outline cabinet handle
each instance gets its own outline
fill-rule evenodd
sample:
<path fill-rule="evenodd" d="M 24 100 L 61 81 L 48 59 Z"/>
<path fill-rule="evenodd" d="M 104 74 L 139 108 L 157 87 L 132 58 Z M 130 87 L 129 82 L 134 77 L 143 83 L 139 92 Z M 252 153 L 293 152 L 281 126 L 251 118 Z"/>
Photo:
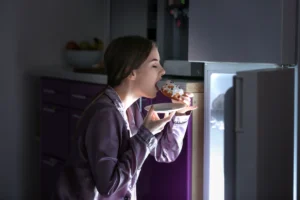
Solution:
<path fill-rule="evenodd" d="M 82 118 L 81 117 L 81 116 L 76 114 L 72 114 L 72 117 L 78 119 Z"/>
<path fill-rule="evenodd" d="M 56 110 L 51 108 L 45 107 L 44 106 L 43 111 L 50 113 L 55 113 L 56 111 Z"/>
<path fill-rule="evenodd" d="M 53 167 L 57 164 L 57 160 L 50 158 L 52 159 L 48 160 L 44 159 L 43 162 L 45 164 L 49 166 Z"/>
<path fill-rule="evenodd" d="M 72 94 L 73 99 L 74 98 L 81 99 L 83 100 L 88 98 L 87 97 L 83 95 L 76 94 Z"/>
<path fill-rule="evenodd" d="M 55 94 L 56 92 L 54 90 L 50 89 L 43 89 L 43 92 L 47 94 Z"/>
<path fill-rule="evenodd" d="M 235 132 L 238 133 L 242 133 L 243 131 L 243 126 L 242 128 L 243 122 L 242 116 L 243 110 L 243 89 L 242 85 L 243 83 L 243 79 L 235 76 L 234 78 L 235 92 L 235 112 Z"/>

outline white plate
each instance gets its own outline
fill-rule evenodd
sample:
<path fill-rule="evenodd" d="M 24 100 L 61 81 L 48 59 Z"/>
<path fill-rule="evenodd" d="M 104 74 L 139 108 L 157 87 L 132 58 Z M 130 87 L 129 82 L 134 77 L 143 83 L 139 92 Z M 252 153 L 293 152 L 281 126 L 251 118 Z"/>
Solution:
<path fill-rule="evenodd" d="M 153 104 L 154 111 L 156 111 L 158 113 L 167 113 L 179 110 L 185 107 L 185 104 L 181 103 L 161 103 L 157 104 Z M 150 109 L 152 105 L 149 105 L 144 108 L 146 111 L 150 111 L 148 110 Z"/>

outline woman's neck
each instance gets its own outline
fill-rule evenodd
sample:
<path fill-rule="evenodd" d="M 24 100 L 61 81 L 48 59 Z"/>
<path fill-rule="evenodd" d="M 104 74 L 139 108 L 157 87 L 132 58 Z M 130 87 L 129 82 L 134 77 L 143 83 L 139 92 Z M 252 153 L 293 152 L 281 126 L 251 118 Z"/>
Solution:
<path fill-rule="evenodd" d="M 122 85 L 115 87 L 114 89 L 120 98 L 122 102 L 124 109 L 126 110 L 140 97 L 135 96 L 130 88 L 131 87 L 126 86 L 126 87 Z"/>

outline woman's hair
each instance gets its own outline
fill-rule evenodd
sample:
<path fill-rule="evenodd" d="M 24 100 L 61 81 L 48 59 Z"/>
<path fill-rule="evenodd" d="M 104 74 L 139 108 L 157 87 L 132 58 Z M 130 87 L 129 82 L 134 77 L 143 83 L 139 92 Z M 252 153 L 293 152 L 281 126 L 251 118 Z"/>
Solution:
<path fill-rule="evenodd" d="M 124 36 L 115 39 L 109 44 L 104 54 L 104 65 L 106 69 L 107 77 L 107 84 L 112 87 L 116 87 L 116 86 L 120 85 L 123 80 L 130 75 L 130 74 L 134 69 L 138 69 L 145 60 L 146 60 L 155 44 L 154 42 L 150 40 L 140 36 Z"/>

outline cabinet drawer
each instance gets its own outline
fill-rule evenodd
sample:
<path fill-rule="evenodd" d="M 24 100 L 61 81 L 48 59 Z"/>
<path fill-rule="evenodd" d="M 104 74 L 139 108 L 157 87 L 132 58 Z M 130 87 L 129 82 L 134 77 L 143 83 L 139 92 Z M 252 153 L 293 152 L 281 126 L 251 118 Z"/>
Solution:
<path fill-rule="evenodd" d="M 55 189 L 56 183 L 58 179 L 63 166 L 63 162 L 55 158 L 46 156 L 42 156 L 41 163 L 41 191 L 42 199 L 44 200 L 48 200 L 52 199 L 50 198 Z"/>
<path fill-rule="evenodd" d="M 81 117 L 83 112 L 82 110 L 71 109 L 69 113 L 69 122 L 70 128 L 69 126 L 70 133 L 70 137 L 74 136 L 76 130 L 77 124 Z"/>
<path fill-rule="evenodd" d="M 42 101 L 46 103 L 50 103 L 54 104 L 67 106 L 69 102 L 69 97 L 68 99 L 69 93 L 69 83 L 65 81 L 57 79 L 54 79 L 42 78 L 41 92 L 42 94 Z"/>
<path fill-rule="evenodd" d="M 69 138 L 68 115 L 68 109 L 53 105 L 49 104 L 43 104 L 41 110 L 41 138 L 42 152 L 48 155 L 53 155 L 51 156 L 57 157 L 63 160 L 67 158 L 69 151 Z"/>
<path fill-rule="evenodd" d="M 104 89 L 105 85 L 96 84 L 84 83 L 71 83 L 70 88 L 70 106 L 73 108 L 82 109 L 82 110 L 86 108 L 87 105 L 93 100 L 96 95 Z"/>

